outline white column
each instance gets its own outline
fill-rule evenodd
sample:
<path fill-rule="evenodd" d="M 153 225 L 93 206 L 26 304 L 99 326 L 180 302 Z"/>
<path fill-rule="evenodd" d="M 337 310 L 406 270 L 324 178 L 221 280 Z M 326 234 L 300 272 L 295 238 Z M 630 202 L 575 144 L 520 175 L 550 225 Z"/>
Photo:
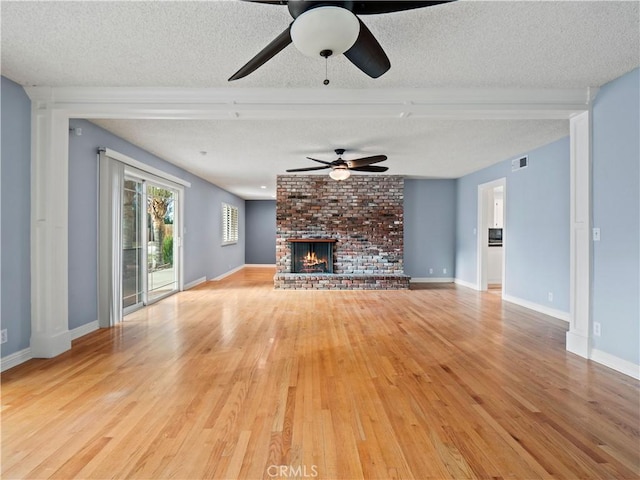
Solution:
<path fill-rule="evenodd" d="M 570 119 L 570 196 L 570 213 L 571 275 L 570 298 L 571 316 L 570 329 L 566 335 L 566 350 L 589 359 L 591 345 L 590 324 L 591 240 L 591 121 L 589 112 L 584 112 Z"/>
<path fill-rule="evenodd" d="M 69 123 L 65 114 L 52 108 L 53 101 L 41 89 L 38 95 L 31 96 L 32 106 L 31 210 L 31 353 L 33 357 L 48 358 L 55 356 L 71 348 L 71 340 L 68 328 L 68 147 Z"/>

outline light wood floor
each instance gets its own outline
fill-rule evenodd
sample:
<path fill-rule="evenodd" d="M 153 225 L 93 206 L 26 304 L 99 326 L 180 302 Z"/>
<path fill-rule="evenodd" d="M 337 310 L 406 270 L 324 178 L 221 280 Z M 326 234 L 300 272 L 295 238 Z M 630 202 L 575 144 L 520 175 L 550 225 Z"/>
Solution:
<path fill-rule="evenodd" d="M 2 478 L 120 479 L 285 478 L 359 479 L 533 478 L 639 478 L 639 382 L 564 351 L 566 324 L 500 300 L 498 296 L 451 285 L 423 287 L 408 291 L 369 292 L 273 291 L 271 269 L 255 268 L 174 296 L 127 317 L 120 327 L 97 331 L 74 342 L 72 350 L 51 360 L 33 360 L 2 374 Z"/>

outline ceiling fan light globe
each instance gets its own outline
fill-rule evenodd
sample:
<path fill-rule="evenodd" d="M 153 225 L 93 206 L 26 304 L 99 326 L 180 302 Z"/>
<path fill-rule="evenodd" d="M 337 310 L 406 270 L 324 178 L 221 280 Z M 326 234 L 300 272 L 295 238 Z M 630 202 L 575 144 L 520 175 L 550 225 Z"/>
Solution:
<path fill-rule="evenodd" d="M 323 50 L 330 50 L 334 56 L 344 53 L 352 47 L 358 38 L 360 27 L 359 19 L 351 12 L 344 8 L 333 6 L 323 6 L 310 9 L 298 16 L 291 26 L 290 32 L 292 41 L 297 49 L 302 53 L 311 57 L 318 57 Z"/>
<path fill-rule="evenodd" d="M 329 175 L 333 180 L 340 181 L 348 179 L 350 176 L 350 172 L 347 168 L 341 167 L 337 167 L 332 169 Z"/>

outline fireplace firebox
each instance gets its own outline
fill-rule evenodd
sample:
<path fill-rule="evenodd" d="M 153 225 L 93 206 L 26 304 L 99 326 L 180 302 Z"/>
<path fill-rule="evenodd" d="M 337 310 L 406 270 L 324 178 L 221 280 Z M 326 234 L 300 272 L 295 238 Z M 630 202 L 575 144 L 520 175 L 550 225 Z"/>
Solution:
<path fill-rule="evenodd" d="M 291 273 L 333 273 L 333 246 L 336 240 L 328 239 L 312 239 L 307 238 L 303 239 L 290 239 L 292 256 L 291 269 Z"/>

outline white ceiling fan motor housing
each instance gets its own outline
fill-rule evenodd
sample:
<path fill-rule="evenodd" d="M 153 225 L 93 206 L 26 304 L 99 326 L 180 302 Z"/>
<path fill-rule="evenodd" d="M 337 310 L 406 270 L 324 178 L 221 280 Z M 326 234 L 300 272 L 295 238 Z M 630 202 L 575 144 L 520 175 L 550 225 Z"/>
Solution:
<path fill-rule="evenodd" d="M 344 53 L 352 47 L 358 38 L 360 27 L 359 19 L 349 10 L 334 6 L 323 6 L 311 9 L 299 15 L 293 23 L 290 30 L 292 41 L 300 52 L 311 57 L 318 57 L 323 50 L 330 50 L 334 56 Z"/>

